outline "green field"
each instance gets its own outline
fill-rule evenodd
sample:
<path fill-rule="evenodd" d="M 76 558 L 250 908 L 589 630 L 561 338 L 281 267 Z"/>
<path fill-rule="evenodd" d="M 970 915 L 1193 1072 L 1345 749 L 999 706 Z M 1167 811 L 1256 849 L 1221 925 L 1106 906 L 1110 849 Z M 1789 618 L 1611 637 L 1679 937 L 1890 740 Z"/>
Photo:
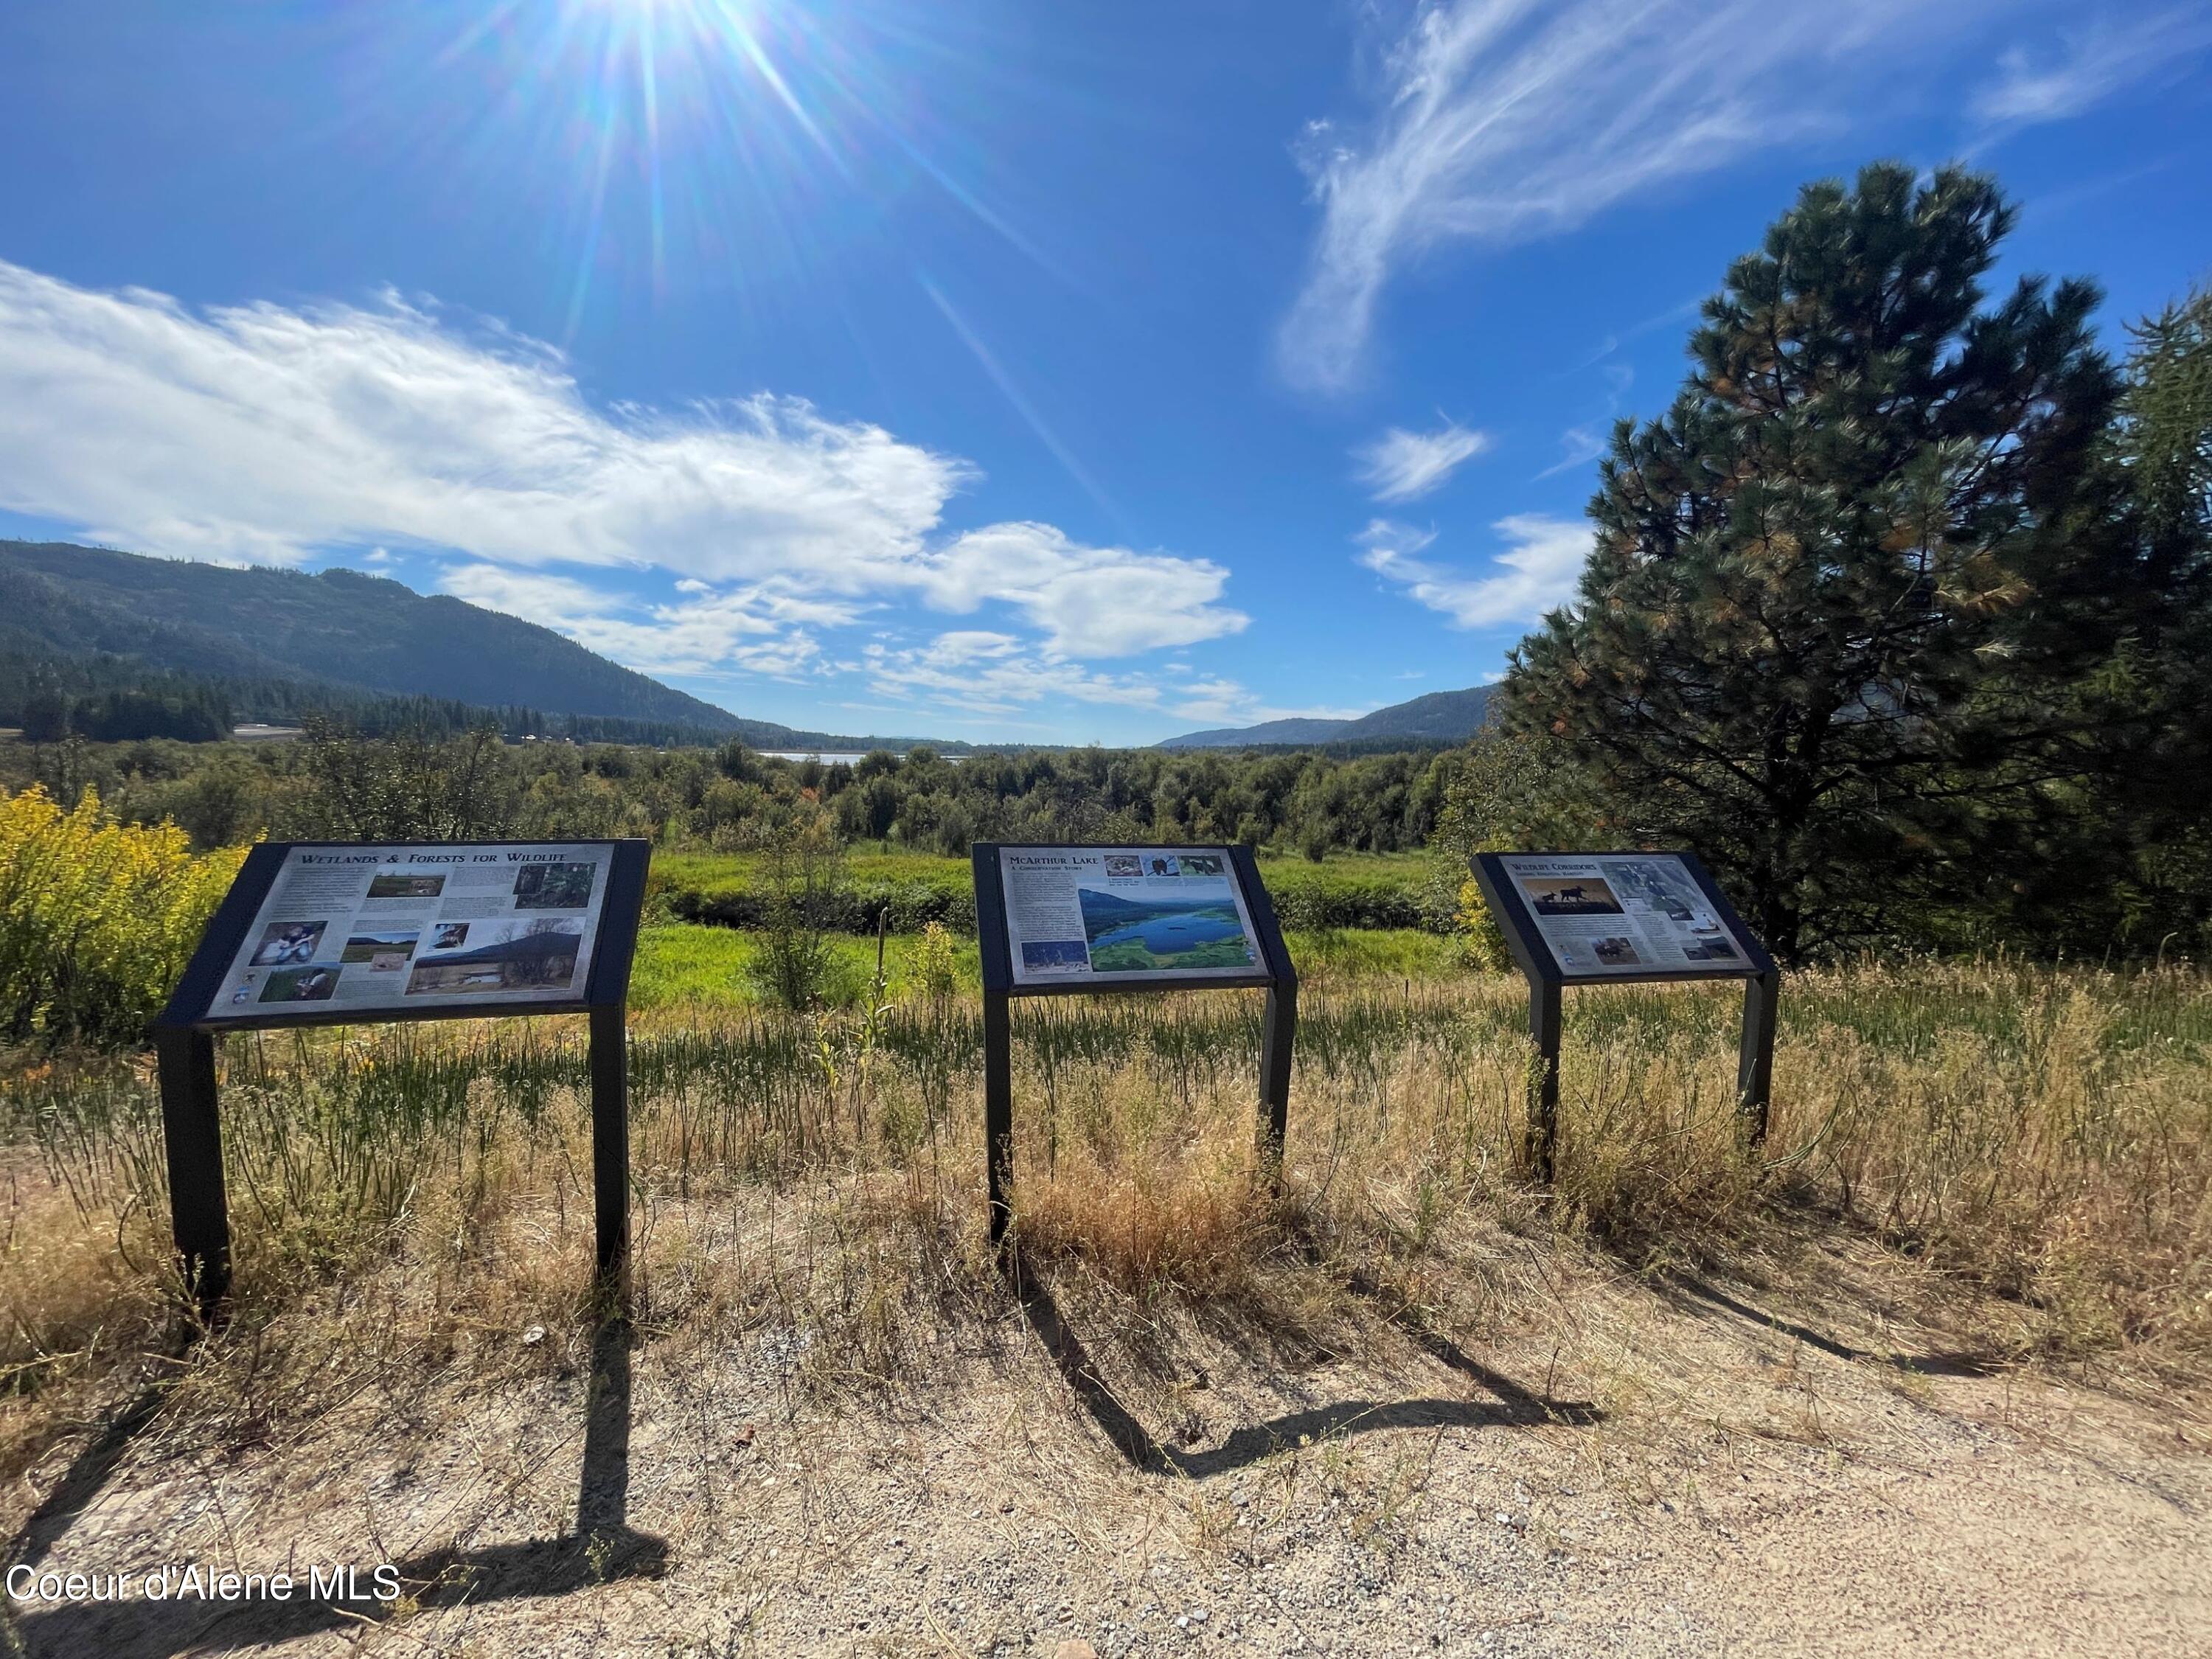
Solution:
<path fill-rule="evenodd" d="M 631 984 L 630 1006 L 641 1011 L 746 1007 L 760 1000 L 747 970 L 757 949 L 756 934 L 746 929 L 677 922 L 641 932 Z M 1302 978 L 1317 985 L 1356 979 L 1438 981 L 1463 977 L 1469 974 L 1453 940 L 1416 930 L 1289 931 L 1285 939 Z M 842 1006 L 854 1006 L 864 998 L 875 969 L 874 939 L 850 937 L 832 941 L 836 963 L 830 1000 Z M 911 968 L 920 934 L 892 933 L 886 939 L 885 963 L 890 1000 L 902 1000 L 921 994 Z M 970 993 L 980 987 L 979 954 L 973 939 L 957 938 L 954 943 L 961 988 Z M 1197 965 L 1178 957 L 1176 966 Z"/>
<path fill-rule="evenodd" d="M 1450 872 L 1429 853 L 1338 854 L 1317 862 L 1294 856 L 1261 858 L 1261 875 L 1285 929 L 1413 929 L 1448 933 L 1454 894 L 1463 872 Z M 839 902 L 834 924 L 842 932 L 873 933 L 878 915 L 887 915 L 893 932 L 915 931 L 932 920 L 968 934 L 975 929 L 971 866 L 965 859 L 900 851 L 851 852 L 843 860 L 849 889 Z M 656 851 L 648 889 L 671 920 L 741 927 L 758 926 L 766 915 L 762 860 L 751 855 Z"/>

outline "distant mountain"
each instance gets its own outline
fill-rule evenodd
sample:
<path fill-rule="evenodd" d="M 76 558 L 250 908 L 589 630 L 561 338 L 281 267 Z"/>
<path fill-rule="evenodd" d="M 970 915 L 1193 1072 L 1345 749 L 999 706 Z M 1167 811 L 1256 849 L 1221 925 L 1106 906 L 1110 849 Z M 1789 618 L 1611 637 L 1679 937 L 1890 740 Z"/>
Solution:
<path fill-rule="evenodd" d="M 0 646 L 40 645 L 64 656 L 96 651 L 137 658 L 149 667 L 182 674 L 300 678 L 398 696 L 427 696 L 478 705 L 522 705 L 570 714 L 682 722 L 735 732 L 738 718 L 726 711 L 609 661 L 549 629 L 444 596 L 423 596 L 392 580 L 340 568 L 312 574 L 262 567 L 233 568 L 68 544 L 0 542 Z"/>
<path fill-rule="evenodd" d="M 1391 739 L 1431 742 L 1456 742 L 1474 735 L 1486 716 L 1491 687 L 1478 687 L 1431 693 L 1350 720 L 1296 718 L 1265 722 L 1248 727 L 1204 730 L 1167 739 L 1154 746 L 1167 749 L 1364 743 Z"/>
<path fill-rule="evenodd" d="M 0 653 L 31 663 L 53 661 L 81 670 L 97 665 L 102 687 L 139 672 L 150 679 L 221 682 L 238 704 L 240 687 L 259 686 L 284 713 L 315 704 L 314 689 L 327 689 L 330 706 L 344 710 L 366 696 L 436 699 L 490 709 L 521 709 L 684 730 L 695 742 L 727 734 L 766 749 L 903 748 L 926 739 L 854 738 L 747 720 L 603 658 L 550 629 L 447 596 L 424 596 L 392 580 L 337 568 L 314 574 L 261 567 L 234 568 L 65 544 L 0 541 Z M 240 716 L 261 714 L 250 688 Z"/>

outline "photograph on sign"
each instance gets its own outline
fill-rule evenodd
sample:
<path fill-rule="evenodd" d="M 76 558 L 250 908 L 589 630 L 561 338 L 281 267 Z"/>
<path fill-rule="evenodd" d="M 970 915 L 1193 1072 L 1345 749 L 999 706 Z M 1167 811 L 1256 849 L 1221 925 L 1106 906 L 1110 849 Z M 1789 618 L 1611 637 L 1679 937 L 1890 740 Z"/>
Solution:
<path fill-rule="evenodd" d="M 1015 983 L 1024 985 L 1071 981 L 1110 982 L 1144 979 L 1188 980 L 1251 975 L 1265 971 L 1265 959 L 1238 881 L 1224 849 L 1146 848 L 1111 848 L 1036 847 L 999 849 L 1007 938 Z"/>
<path fill-rule="evenodd" d="M 212 1021 L 256 1018 L 291 1012 L 358 1012 L 365 1018 L 435 1007 L 580 1001 L 606 889 L 611 847 L 565 844 L 480 846 L 300 846 L 290 849 L 205 1017 Z"/>
<path fill-rule="evenodd" d="M 1749 969 L 1748 957 L 1678 855 L 1633 854 L 1561 856 L 1509 854 L 1500 861 L 1527 905 L 1540 933 L 1563 973 L 1579 975 Z"/>

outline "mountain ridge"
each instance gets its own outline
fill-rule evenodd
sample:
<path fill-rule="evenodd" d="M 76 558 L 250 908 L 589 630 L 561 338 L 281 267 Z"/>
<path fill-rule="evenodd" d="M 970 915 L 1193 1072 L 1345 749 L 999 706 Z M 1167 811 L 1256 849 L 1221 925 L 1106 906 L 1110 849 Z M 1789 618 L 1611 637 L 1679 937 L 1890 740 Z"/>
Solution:
<path fill-rule="evenodd" d="M 548 628 L 445 595 L 423 595 L 392 579 L 340 568 L 313 574 L 266 567 L 229 568 L 63 543 L 0 542 L 0 574 L 9 605 L 0 637 L 20 647 L 25 635 L 60 655 L 94 650 L 129 657 L 168 672 L 294 678 L 392 696 L 428 696 L 481 706 L 526 705 L 568 714 L 676 722 L 734 732 L 738 716 L 605 659 Z M 14 600 L 36 596 L 33 626 L 19 625 Z"/>
<path fill-rule="evenodd" d="M 365 697 L 429 697 L 486 709 L 526 708 L 568 717 L 638 722 L 736 738 L 757 749 L 811 749 L 934 746 L 957 752 L 971 746 L 957 740 L 834 734 L 744 718 L 606 659 L 547 627 L 447 595 L 419 593 L 396 580 L 340 567 L 313 573 L 263 567 L 231 568 L 68 543 L 0 539 L 0 650 L 32 664 L 130 665 L 150 677 L 270 684 L 329 691 L 337 705 Z"/>
<path fill-rule="evenodd" d="M 1293 717 L 1240 728 L 1215 728 L 1187 733 L 1157 743 L 1154 747 L 1169 750 L 1353 742 L 1399 738 L 1451 742 L 1471 737 L 1486 720 L 1492 686 L 1485 685 L 1455 690 L 1432 692 L 1351 719 Z"/>

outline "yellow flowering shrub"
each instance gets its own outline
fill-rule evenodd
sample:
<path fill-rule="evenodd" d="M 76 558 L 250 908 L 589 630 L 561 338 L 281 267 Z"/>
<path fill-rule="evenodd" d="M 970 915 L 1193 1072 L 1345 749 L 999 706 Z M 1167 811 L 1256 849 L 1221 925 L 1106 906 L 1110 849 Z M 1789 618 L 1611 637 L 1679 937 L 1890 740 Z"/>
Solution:
<path fill-rule="evenodd" d="M 1483 899 L 1478 884 L 1470 877 L 1459 885 L 1454 915 L 1455 935 L 1463 960 L 1470 966 L 1490 971 L 1507 971 L 1514 965 L 1501 928 Z"/>
<path fill-rule="evenodd" d="M 137 1041 L 167 998 L 244 856 L 239 848 L 195 857 L 185 832 L 167 821 L 154 828 L 118 823 L 89 788 L 74 810 L 64 811 L 41 787 L 15 794 L 0 790 L 0 1038 L 9 1042 L 119 1043 Z"/>

